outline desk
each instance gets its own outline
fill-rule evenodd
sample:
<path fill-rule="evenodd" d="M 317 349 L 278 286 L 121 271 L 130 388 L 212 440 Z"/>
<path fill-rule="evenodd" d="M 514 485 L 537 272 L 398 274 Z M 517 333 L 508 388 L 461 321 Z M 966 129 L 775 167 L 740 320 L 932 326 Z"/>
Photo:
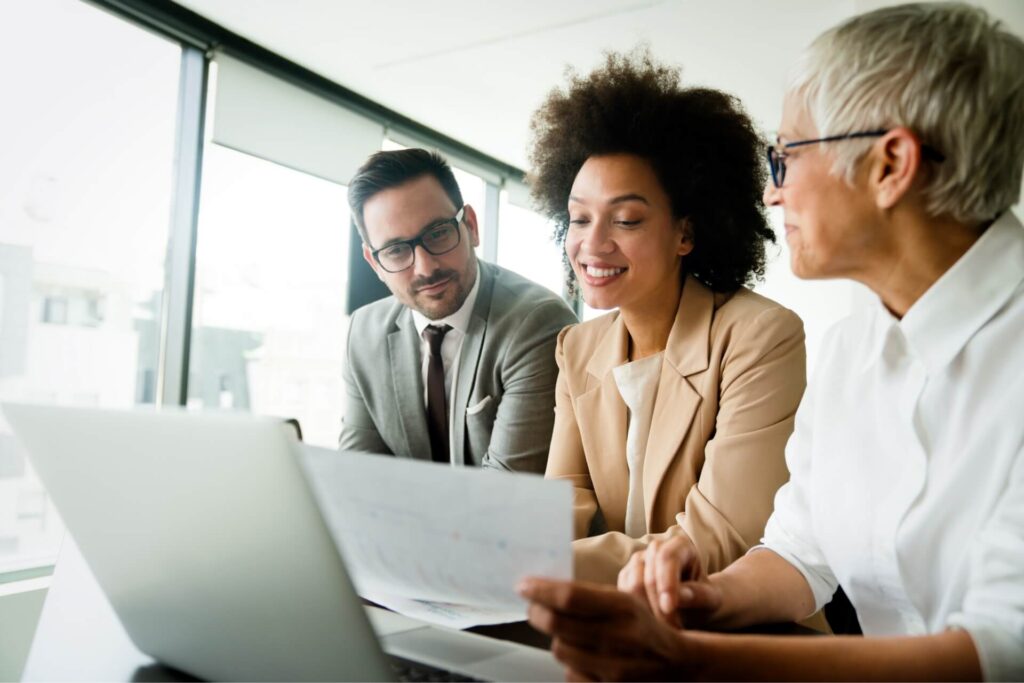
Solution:
<path fill-rule="evenodd" d="M 22 676 L 23 681 L 186 681 L 197 680 L 185 673 L 160 664 L 136 648 L 128 636 L 73 541 L 68 537 L 62 550 L 40 618 Z M 524 623 L 478 627 L 470 630 L 479 634 L 538 647 L 547 647 L 548 639 Z"/>
<path fill-rule="evenodd" d="M 72 540 L 68 537 L 62 550 L 23 673 L 23 681 L 188 681 L 197 680 L 185 673 L 160 664 L 134 646 Z M 470 630 L 478 634 L 538 647 L 547 648 L 549 640 L 524 622 L 478 627 Z M 818 634 L 797 624 L 779 624 L 750 629 L 746 632 L 800 635 Z"/>

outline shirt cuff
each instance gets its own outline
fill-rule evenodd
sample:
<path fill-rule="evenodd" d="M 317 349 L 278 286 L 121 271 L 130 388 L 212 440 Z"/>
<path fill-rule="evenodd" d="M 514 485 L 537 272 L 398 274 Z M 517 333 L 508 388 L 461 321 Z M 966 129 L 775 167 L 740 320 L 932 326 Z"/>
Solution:
<path fill-rule="evenodd" d="M 1024 625 L 1019 625 L 1015 630 L 1003 624 L 994 622 L 990 619 L 976 617 L 963 613 L 955 613 L 949 617 L 947 623 L 949 627 L 962 629 L 970 635 L 978 655 L 984 681 L 1024 681 Z"/>
<path fill-rule="evenodd" d="M 770 550 L 781 557 L 800 572 L 812 591 L 816 607 L 806 616 L 810 616 L 820 610 L 831 601 L 836 589 L 836 584 L 817 574 L 811 569 L 807 567 L 792 553 L 767 543 L 762 543 L 750 549 L 747 554 L 761 550 Z"/>

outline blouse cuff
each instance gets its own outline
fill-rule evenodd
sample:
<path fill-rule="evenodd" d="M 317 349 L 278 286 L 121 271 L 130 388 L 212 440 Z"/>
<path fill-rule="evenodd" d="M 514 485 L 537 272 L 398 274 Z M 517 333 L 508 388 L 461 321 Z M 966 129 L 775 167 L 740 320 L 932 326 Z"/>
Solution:
<path fill-rule="evenodd" d="M 798 570 L 807 582 L 814 596 L 815 608 L 806 616 L 810 616 L 820 610 L 831 601 L 836 589 L 835 580 L 820 575 L 800 561 L 795 554 L 766 542 L 751 548 L 747 554 L 761 550 L 770 550 L 781 557 Z"/>
<path fill-rule="evenodd" d="M 995 622 L 991 619 L 963 613 L 954 613 L 948 620 L 948 626 L 966 631 L 971 637 L 978 655 L 984 680 L 989 681 L 1024 681 L 1024 624 L 1018 624 L 1014 629 L 1005 624 Z"/>

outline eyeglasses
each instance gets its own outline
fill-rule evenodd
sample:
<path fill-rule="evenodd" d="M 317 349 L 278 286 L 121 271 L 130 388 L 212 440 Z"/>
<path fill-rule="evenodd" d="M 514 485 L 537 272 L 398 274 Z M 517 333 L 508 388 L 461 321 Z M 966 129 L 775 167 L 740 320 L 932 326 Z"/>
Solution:
<path fill-rule="evenodd" d="M 785 160 L 789 155 L 787 150 L 796 147 L 819 143 L 839 141 L 870 137 L 877 137 L 887 134 L 889 130 L 882 129 L 878 130 L 857 132 L 815 139 L 801 140 L 783 144 L 779 143 L 767 146 L 767 156 L 773 183 L 776 188 L 781 188 L 785 179 L 786 169 Z M 923 156 L 933 161 L 941 162 L 946 159 L 939 151 L 928 145 L 921 146 Z"/>
<path fill-rule="evenodd" d="M 371 252 L 373 257 L 384 270 L 391 273 L 400 272 L 409 268 L 414 264 L 416 247 L 421 246 L 432 255 L 438 256 L 450 252 L 461 243 L 461 231 L 459 227 L 464 217 L 465 206 L 463 206 L 453 218 L 438 222 L 429 226 L 413 239 L 393 242 L 381 248 Z"/>

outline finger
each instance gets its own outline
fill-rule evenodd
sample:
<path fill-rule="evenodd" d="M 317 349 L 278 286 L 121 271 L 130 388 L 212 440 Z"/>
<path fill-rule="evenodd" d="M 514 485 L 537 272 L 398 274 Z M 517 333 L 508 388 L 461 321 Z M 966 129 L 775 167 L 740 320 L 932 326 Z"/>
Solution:
<path fill-rule="evenodd" d="M 617 588 L 622 592 L 634 595 L 643 600 L 646 600 L 646 595 L 643 578 L 644 564 L 644 551 L 638 551 L 632 555 L 627 565 L 619 572 Z"/>
<path fill-rule="evenodd" d="M 551 635 L 554 627 L 554 611 L 550 608 L 539 603 L 534 602 L 529 605 L 527 611 L 527 622 L 534 628 L 544 634 Z"/>
<path fill-rule="evenodd" d="M 644 582 L 645 594 L 644 599 L 654 614 L 659 614 L 659 607 L 658 594 L 655 571 L 660 544 L 657 540 L 650 542 L 646 550 L 644 558 Z"/>
<path fill-rule="evenodd" d="M 680 584 L 677 589 L 679 609 L 713 611 L 721 607 L 722 595 L 717 586 L 707 581 L 692 581 Z"/>
<path fill-rule="evenodd" d="M 678 608 L 678 588 L 681 578 L 686 579 L 692 578 L 689 566 L 696 558 L 695 548 L 689 538 L 676 536 L 670 539 L 660 546 L 653 570 L 656 589 L 658 600 L 657 604 L 662 614 L 673 614 Z"/>
<path fill-rule="evenodd" d="M 528 623 L 540 632 L 566 642 L 594 649 L 602 648 L 606 643 L 618 641 L 621 637 L 622 618 L 614 616 L 598 618 L 582 617 L 561 612 L 538 603 L 531 603 L 527 611 Z M 624 594 L 620 594 L 628 599 L 636 600 Z"/>
<path fill-rule="evenodd" d="M 619 592 L 615 587 L 579 581 L 566 581 L 529 577 L 520 582 L 517 588 L 520 595 L 530 601 L 550 608 L 561 613 L 594 619 L 627 614 L 633 609 L 632 598 L 627 594 Z"/>

